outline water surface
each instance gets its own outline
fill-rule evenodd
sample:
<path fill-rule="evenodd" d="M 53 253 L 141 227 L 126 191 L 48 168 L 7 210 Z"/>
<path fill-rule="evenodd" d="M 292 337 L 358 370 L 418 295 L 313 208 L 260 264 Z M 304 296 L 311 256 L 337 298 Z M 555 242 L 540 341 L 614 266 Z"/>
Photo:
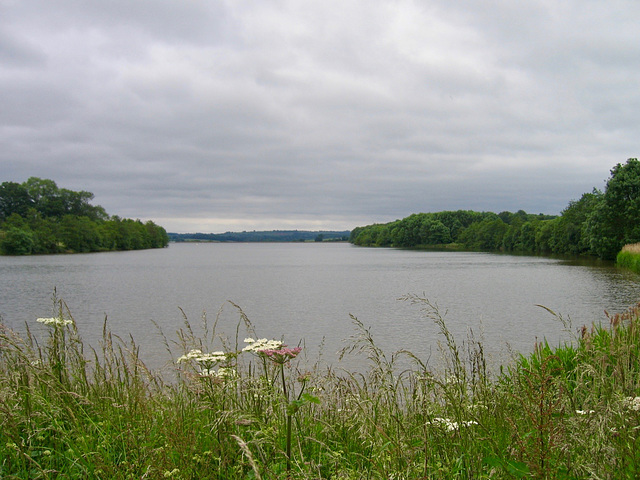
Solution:
<path fill-rule="evenodd" d="M 557 320 L 539 305 L 543 305 L 571 320 L 574 327 L 606 320 L 603 311 L 619 312 L 640 300 L 640 276 L 603 262 L 576 262 L 552 258 L 465 252 L 445 252 L 362 248 L 343 243 L 221 243 L 171 244 L 168 249 L 54 256 L 0 257 L 0 313 L 5 324 L 16 329 L 52 313 L 52 290 L 68 304 L 84 339 L 96 346 L 105 317 L 114 333 L 133 336 L 140 345 L 143 358 L 156 367 L 169 360 L 153 322 L 171 339 L 184 322 L 183 313 L 197 326 L 204 313 L 211 320 L 219 316 L 220 329 L 232 337 L 240 315 L 228 301 L 238 304 L 252 321 L 260 337 L 283 338 L 292 346 L 303 340 L 312 359 L 320 353 L 327 362 L 335 362 L 337 352 L 354 332 L 350 313 L 367 325 L 379 345 L 389 352 L 406 347 L 424 359 L 437 350 L 438 329 L 418 307 L 397 299 L 408 294 L 419 294 L 439 306 L 451 331 L 462 341 L 470 329 L 482 338 L 488 352 L 497 355 L 508 350 L 530 351 L 535 341 L 546 337 L 553 343 L 568 337 Z"/>

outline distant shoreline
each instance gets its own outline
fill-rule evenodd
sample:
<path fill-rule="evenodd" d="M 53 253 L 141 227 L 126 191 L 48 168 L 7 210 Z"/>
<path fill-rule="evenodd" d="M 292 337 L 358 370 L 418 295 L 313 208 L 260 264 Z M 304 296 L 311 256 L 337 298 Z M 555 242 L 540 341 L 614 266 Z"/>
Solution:
<path fill-rule="evenodd" d="M 185 242 L 210 242 L 214 243 L 231 242 L 245 243 L 248 242 L 261 242 L 265 243 L 272 242 L 326 242 L 349 241 L 350 230 L 340 231 L 314 231 L 292 230 L 273 230 L 271 231 L 258 231 L 226 232 L 221 234 L 209 233 L 168 233 L 169 241 L 178 243 Z"/>

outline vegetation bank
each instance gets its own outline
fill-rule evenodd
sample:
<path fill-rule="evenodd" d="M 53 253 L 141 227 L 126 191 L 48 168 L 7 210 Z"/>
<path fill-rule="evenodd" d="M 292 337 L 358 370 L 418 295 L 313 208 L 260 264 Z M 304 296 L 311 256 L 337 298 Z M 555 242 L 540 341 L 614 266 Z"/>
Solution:
<path fill-rule="evenodd" d="M 54 181 L 32 177 L 23 183 L 3 182 L 0 186 L 0 254 L 15 255 L 94 252 L 99 251 L 159 248 L 167 246 L 169 239 L 165 230 L 150 220 L 144 223 L 139 220 L 123 219 L 117 216 L 109 216 L 101 206 L 90 205 L 94 194 L 84 191 L 77 192 L 58 187 Z"/>
<path fill-rule="evenodd" d="M 124 340 L 110 332 L 106 324 L 101 347 L 93 350 L 83 343 L 67 306 L 57 299 L 53 317 L 37 319 L 47 331 L 43 337 L 28 330 L 25 337 L 0 326 L 0 477 L 10 479 L 315 479 L 425 479 L 430 478 L 497 479 L 551 478 L 555 479 L 640 478 L 640 305 L 606 318 L 606 324 L 582 327 L 571 342 L 553 347 L 542 341 L 530 355 L 518 356 L 495 372 L 488 368 L 482 343 L 471 336 L 461 343 L 448 332 L 443 315 L 426 299 L 410 295 L 405 299 L 423 310 L 426 319 L 440 326 L 441 358 L 418 358 L 410 352 L 383 353 L 365 326 L 353 317 L 356 335 L 344 354 L 365 357 L 368 367 L 362 371 L 344 371 L 300 361 L 306 352 L 256 335 L 254 327 L 238 307 L 239 321 L 230 338 L 218 330 L 218 320 L 210 324 L 205 318 L 199 335 L 187 320 L 172 342 L 165 338 L 172 380 L 146 368 L 132 339 Z"/>
<path fill-rule="evenodd" d="M 624 164 L 617 164 L 612 170 L 604 192 L 594 188 L 592 192 L 583 194 L 579 200 L 571 201 L 559 216 L 529 214 L 521 210 L 515 213 L 505 211 L 500 213 L 467 211 L 448 211 L 433 213 L 418 213 L 394 222 L 358 227 L 351 232 L 350 243 L 363 246 L 398 247 L 437 247 L 493 251 L 573 255 L 590 255 L 613 261 L 624 245 L 640 242 L 640 162 L 635 158 L 631 158 Z"/>

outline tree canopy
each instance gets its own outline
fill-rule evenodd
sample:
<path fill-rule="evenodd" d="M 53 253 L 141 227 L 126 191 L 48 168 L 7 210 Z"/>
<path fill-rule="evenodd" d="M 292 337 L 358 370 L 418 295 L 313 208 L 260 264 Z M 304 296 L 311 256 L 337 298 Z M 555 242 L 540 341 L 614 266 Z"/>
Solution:
<path fill-rule="evenodd" d="M 490 212 L 477 212 L 465 210 L 413 214 L 403 219 L 385 224 L 377 224 L 356 228 L 351 232 L 350 243 L 363 246 L 422 247 L 441 247 L 513 252 L 580 255 L 592 255 L 605 259 L 613 259 L 624 244 L 640 242 L 640 162 L 635 158 L 629 158 L 625 164 L 617 164 L 612 170 L 604 192 L 594 189 L 577 200 L 572 200 L 559 216 L 527 213 L 521 210 L 515 213 L 505 211 L 497 214 Z"/>
<path fill-rule="evenodd" d="M 169 240 L 165 230 L 151 221 L 144 223 L 139 220 L 123 219 L 116 216 L 110 217 L 101 206 L 95 206 L 90 203 L 94 197 L 92 193 L 85 191 L 78 192 L 58 187 L 53 180 L 31 177 L 25 183 L 3 182 L 0 186 L 0 253 L 14 255 L 72 252 L 89 252 L 113 250 L 124 250 L 166 247 Z"/>

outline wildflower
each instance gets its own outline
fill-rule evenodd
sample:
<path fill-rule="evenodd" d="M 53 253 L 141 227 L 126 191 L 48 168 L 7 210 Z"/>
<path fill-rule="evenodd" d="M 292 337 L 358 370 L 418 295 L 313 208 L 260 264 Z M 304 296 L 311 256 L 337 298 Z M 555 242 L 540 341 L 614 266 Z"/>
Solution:
<path fill-rule="evenodd" d="M 209 366 L 222 361 L 226 360 L 226 355 L 223 351 L 218 351 L 210 353 L 204 353 L 199 349 L 192 349 L 191 351 L 177 359 L 177 363 L 180 363 L 192 360 L 196 361 L 198 363 L 204 364 Z"/>
<path fill-rule="evenodd" d="M 595 413 L 595 411 L 593 410 L 576 410 L 576 414 L 581 415 L 587 415 Z"/>
<path fill-rule="evenodd" d="M 194 359 L 196 362 L 207 365 L 211 365 L 225 360 L 226 356 L 224 352 L 217 351 L 207 354 L 200 354 L 199 356 L 195 356 Z"/>
<path fill-rule="evenodd" d="M 200 373 L 201 377 L 202 376 L 225 379 L 233 378 L 237 376 L 237 373 L 235 369 L 228 367 L 220 367 L 217 371 L 213 368 L 207 369 L 203 369 Z"/>
<path fill-rule="evenodd" d="M 202 354 L 202 351 L 198 349 L 192 349 L 191 351 L 184 355 L 183 355 L 177 359 L 177 363 L 180 363 L 185 362 L 191 359 L 197 358 L 198 356 Z"/>
<path fill-rule="evenodd" d="M 57 326 L 63 327 L 71 324 L 74 322 L 70 319 L 65 319 L 61 317 L 55 317 L 51 318 L 37 318 L 37 322 L 50 326 L 59 327 Z"/>
<path fill-rule="evenodd" d="M 265 350 L 271 350 L 278 349 L 284 346 L 282 342 L 275 340 L 269 340 L 265 338 L 255 340 L 251 338 L 246 338 L 244 343 L 250 343 L 241 350 L 245 351 L 258 353 Z"/>
<path fill-rule="evenodd" d="M 301 347 L 290 348 L 286 348 L 286 346 L 282 344 L 282 348 L 276 349 L 268 349 L 262 350 L 258 353 L 268 358 L 274 362 L 279 364 L 283 364 L 296 357 L 301 351 Z"/>
<path fill-rule="evenodd" d="M 640 411 L 640 397 L 627 397 L 623 400 L 623 404 L 625 407 L 635 411 Z"/>
<path fill-rule="evenodd" d="M 459 424 L 459 423 L 446 418 L 441 418 L 437 417 L 433 419 L 434 420 L 426 423 L 433 425 L 440 426 L 444 427 L 447 431 L 453 432 L 454 431 L 458 431 L 460 427 L 467 427 L 479 424 L 475 421 L 464 421 Z"/>

